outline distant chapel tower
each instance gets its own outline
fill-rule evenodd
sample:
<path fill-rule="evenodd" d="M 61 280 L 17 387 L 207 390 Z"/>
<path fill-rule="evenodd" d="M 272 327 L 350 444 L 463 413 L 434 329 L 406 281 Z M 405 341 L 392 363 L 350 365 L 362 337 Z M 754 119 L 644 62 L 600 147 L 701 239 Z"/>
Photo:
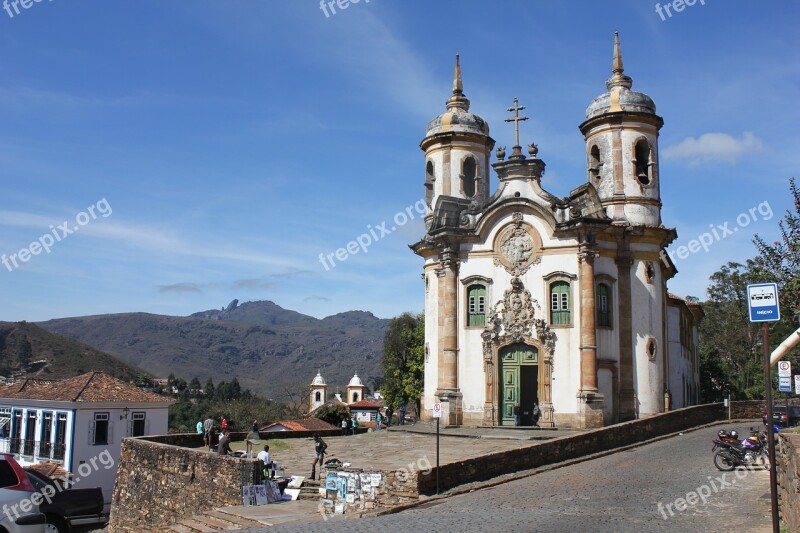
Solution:
<path fill-rule="evenodd" d="M 347 387 L 346 398 L 345 403 L 350 404 L 358 402 L 364 399 L 364 395 L 366 387 L 356 373 L 350 381 Z"/>
<path fill-rule="evenodd" d="M 310 386 L 309 413 L 323 405 L 324 405 L 327 400 L 327 385 L 324 379 L 318 370 L 318 373 L 312 382 Z"/>

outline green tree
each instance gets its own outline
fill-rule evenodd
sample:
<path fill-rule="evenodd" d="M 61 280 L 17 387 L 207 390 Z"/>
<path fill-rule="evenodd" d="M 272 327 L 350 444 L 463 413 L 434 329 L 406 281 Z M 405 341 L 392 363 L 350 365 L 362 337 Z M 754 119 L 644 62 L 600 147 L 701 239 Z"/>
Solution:
<path fill-rule="evenodd" d="M 789 188 L 793 198 L 794 212 L 787 210 L 783 219 L 779 222 L 780 240 L 775 241 L 771 244 L 767 244 L 760 236 L 756 235 L 754 239 L 754 243 L 763 262 L 763 269 L 767 273 L 779 284 L 782 314 L 791 316 L 800 313 L 800 192 L 794 178 L 789 179 Z"/>
<path fill-rule="evenodd" d="M 422 314 L 415 316 L 409 313 L 405 313 L 393 319 L 387 332 L 384 343 L 384 354 L 382 362 L 385 378 L 381 391 L 386 400 L 388 406 L 397 408 L 410 402 L 414 402 L 419 412 L 423 389 L 424 367 L 424 318 Z"/>
<path fill-rule="evenodd" d="M 758 347 L 760 338 L 758 325 L 749 322 L 747 307 L 746 284 L 754 283 L 758 276 L 759 269 L 756 261 L 748 260 L 746 265 L 730 261 L 710 277 L 711 283 L 708 289 L 708 299 L 703 305 L 705 316 L 700 327 L 700 365 L 701 395 L 705 401 L 716 401 L 729 394 L 735 399 L 749 399 L 762 398 L 764 393 L 762 359 Z"/>
<path fill-rule="evenodd" d="M 327 405 L 322 407 L 317 414 L 317 418 L 322 420 L 337 427 L 341 427 L 341 421 L 347 418 L 350 418 L 350 414 L 346 407 L 335 404 L 333 405 Z"/>
<path fill-rule="evenodd" d="M 190 393 L 194 395 L 194 394 L 198 394 L 202 387 L 198 378 L 194 377 L 190 382 L 188 386 Z"/>
<path fill-rule="evenodd" d="M 213 379 L 209 377 L 207 381 L 203 390 L 204 390 L 204 395 L 208 398 L 214 398 L 215 394 L 215 389 L 213 381 Z"/>

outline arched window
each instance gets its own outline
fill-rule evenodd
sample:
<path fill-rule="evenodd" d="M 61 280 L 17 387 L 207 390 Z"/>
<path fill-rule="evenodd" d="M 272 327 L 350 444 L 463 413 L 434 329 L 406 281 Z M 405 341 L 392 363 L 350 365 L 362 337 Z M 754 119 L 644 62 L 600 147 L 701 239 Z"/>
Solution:
<path fill-rule="evenodd" d="M 466 197 L 470 198 L 474 196 L 475 192 L 476 172 L 476 162 L 474 158 L 470 156 L 465 159 L 463 163 L 461 179 L 462 181 L 462 190 Z"/>
<path fill-rule="evenodd" d="M 550 285 L 550 298 L 551 324 L 560 325 L 571 323 L 570 310 L 570 283 L 563 281 L 556 281 Z"/>
<path fill-rule="evenodd" d="M 612 325 L 611 288 L 605 283 L 601 283 L 597 285 L 596 305 L 597 315 L 597 325 L 601 327 L 611 327 Z"/>
<path fill-rule="evenodd" d="M 358 393 L 354 392 L 352 396 L 352 403 L 354 403 L 358 401 Z"/>
<path fill-rule="evenodd" d="M 594 183 L 600 180 L 601 176 L 601 170 L 602 164 L 600 157 L 600 151 L 598 145 L 593 145 L 590 151 L 589 172 L 590 180 Z"/>
<path fill-rule="evenodd" d="M 468 297 L 467 300 L 468 305 L 467 314 L 467 326 L 485 326 L 485 314 L 486 288 L 485 286 L 476 284 L 468 287 L 467 292 Z"/>
<path fill-rule="evenodd" d="M 316 393 L 315 391 L 315 402 L 320 402 L 321 400 L 321 392 L 317 391 Z"/>
<path fill-rule="evenodd" d="M 651 169 L 652 165 L 651 156 L 651 152 L 649 144 L 645 139 L 641 139 L 636 143 L 634 153 L 635 161 L 635 176 L 639 183 L 645 186 L 651 184 Z"/>
<path fill-rule="evenodd" d="M 432 161 L 428 161 L 426 168 L 425 191 L 426 204 L 430 207 L 433 198 L 434 192 L 434 181 L 435 183 L 434 165 Z"/>

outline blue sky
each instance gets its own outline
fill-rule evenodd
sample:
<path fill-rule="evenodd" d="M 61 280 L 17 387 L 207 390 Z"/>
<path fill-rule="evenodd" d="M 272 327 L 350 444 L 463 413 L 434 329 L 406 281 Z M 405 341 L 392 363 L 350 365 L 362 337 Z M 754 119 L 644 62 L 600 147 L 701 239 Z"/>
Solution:
<path fill-rule="evenodd" d="M 421 260 L 406 248 L 424 233 L 419 217 L 327 271 L 318 260 L 412 205 L 423 195 L 424 157 L 418 146 L 428 120 L 442 112 L 451 88 L 454 54 L 461 53 L 465 91 L 475 112 L 488 120 L 498 145 L 513 145 L 513 130 L 502 121 L 513 98 L 518 96 L 531 119 L 521 126 L 524 142 L 536 141 L 548 168 L 542 186 L 561 196 L 586 180 L 584 146 L 579 129 L 586 105 L 601 92 L 610 73 L 613 31 L 620 31 L 626 71 L 637 89 L 652 96 L 665 123 L 660 141 L 663 220 L 680 234 L 671 251 L 717 225 L 737 226 L 736 217 L 768 201 L 738 232 L 676 262 L 681 273 L 668 284 L 673 293 L 703 296 L 708 277 L 724 262 L 753 256 L 752 233 L 775 239 L 778 220 L 789 206 L 788 180 L 799 168 L 800 7 L 793 3 L 705 0 L 661 20 L 652 1 L 550 1 L 454 2 L 363 0 L 326 17 L 317 0 L 136 0 L 51 0 L 0 16 L 0 254 L 13 255 L 53 231 L 63 240 L 10 268 L 0 265 L 0 320 L 41 320 L 57 317 L 132 311 L 183 315 L 240 301 L 265 299 L 318 317 L 358 308 L 385 317 L 422 309 Z M 63 237 L 57 226 L 83 214 L 81 230 Z"/>

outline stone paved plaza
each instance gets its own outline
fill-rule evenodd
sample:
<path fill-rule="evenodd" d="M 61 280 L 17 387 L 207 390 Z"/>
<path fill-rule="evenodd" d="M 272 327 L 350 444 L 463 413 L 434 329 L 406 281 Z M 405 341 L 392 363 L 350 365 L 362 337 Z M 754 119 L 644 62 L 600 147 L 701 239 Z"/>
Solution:
<path fill-rule="evenodd" d="M 413 465 L 420 466 L 428 462 L 435 466 L 436 456 L 435 428 L 429 424 L 419 423 L 412 426 L 406 426 L 352 436 L 323 437 L 328 446 L 328 458 L 336 458 L 357 468 L 377 470 L 395 470 Z M 575 433 L 562 430 L 457 428 L 444 430 L 440 438 L 440 464 L 443 464 L 535 444 L 536 440 L 565 436 Z M 281 466 L 286 466 L 286 475 L 299 475 L 308 476 L 314 456 L 314 444 L 311 438 L 298 439 L 286 439 L 272 445 L 270 458 Z"/>
<path fill-rule="evenodd" d="M 768 488 L 768 471 L 759 469 L 740 474 L 741 480 L 731 473 L 725 474 L 724 481 L 731 484 L 719 490 L 721 473 L 712 464 L 711 440 L 720 427 L 735 428 L 741 433 L 746 432 L 748 424 L 730 426 L 725 424 L 695 431 L 622 452 L 469 493 L 432 501 L 414 509 L 383 517 L 352 520 L 333 519 L 300 526 L 289 525 L 250 532 L 357 532 L 438 531 L 579 531 L 637 532 L 646 531 L 770 531 Z M 669 511 L 659 512 L 659 503 L 665 506 L 712 481 L 719 487 L 708 499 L 670 517 Z"/>

